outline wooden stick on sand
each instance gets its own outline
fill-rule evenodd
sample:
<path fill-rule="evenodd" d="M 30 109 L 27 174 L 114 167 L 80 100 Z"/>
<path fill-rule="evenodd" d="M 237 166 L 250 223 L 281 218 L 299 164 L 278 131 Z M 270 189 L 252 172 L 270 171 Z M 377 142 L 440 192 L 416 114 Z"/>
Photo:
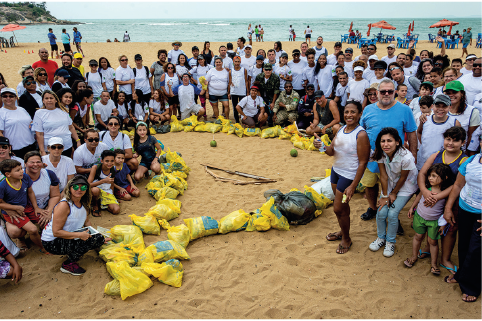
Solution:
<path fill-rule="evenodd" d="M 206 172 L 215 178 L 215 180 L 225 182 L 231 182 L 236 185 L 243 185 L 254 184 L 258 185 L 264 183 L 269 183 L 276 182 L 276 180 L 271 179 L 264 177 L 245 173 L 226 169 L 214 166 L 207 164 L 199 164 L 204 167 Z M 230 174 L 256 179 L 256 181 L 244 181 L 228 178 L 222 177 L 212 172 L 208 168 L 220 170 L 226 172 Z"/>

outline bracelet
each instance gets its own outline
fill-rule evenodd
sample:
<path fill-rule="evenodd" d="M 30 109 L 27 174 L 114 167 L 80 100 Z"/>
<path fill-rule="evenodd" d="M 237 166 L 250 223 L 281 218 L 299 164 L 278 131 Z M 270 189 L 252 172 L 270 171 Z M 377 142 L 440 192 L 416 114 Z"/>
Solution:
<path fill-rule="evenodd" d="M 80 139 L 76 139 L 78 140 L 75 140 L 75 142 L 80 141 Z"/>
<path fill-rule="evenodd" d="M 384 195 L 381 191 L 380 196 L 380 198 L 387 198 L 388 196 L 389 195 Z"/>

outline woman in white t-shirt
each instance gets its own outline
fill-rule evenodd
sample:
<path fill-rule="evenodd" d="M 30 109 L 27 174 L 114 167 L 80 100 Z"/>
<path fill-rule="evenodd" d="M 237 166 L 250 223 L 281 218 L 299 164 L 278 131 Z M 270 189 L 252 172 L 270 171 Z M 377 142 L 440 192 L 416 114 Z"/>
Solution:
<path fill-rule="evenodd" d="M 116 93 L 114 96 L 114 104 L 119 113 L 118 117 L 121 121 L 121 130 L 123 126 L 127 131 L 129 123 L 132 122 L 131 120 L 128 112 L 130 108 L 129 104 L 126 100 L 126 94 L 121 91 Z"/>
<path fill-rule="evenodd" d="M 215 57 L 215 68 L 209 70 L 206 76 L 206 80 L 208 85 L 209 99 L 213 109 L 213 118 L 217 118 L 219 116 L 218 101 L 222 103 L 224 112 L 223 115 L 227 120 L 229 117 L 229 107 L 230 89 L 229 85 L 230 81 L 229 73 L 223 66 L 223 60 L 219 57 Z"/>
<path fill-rule="evenodd" d="M 116 85 L 115 74 L 115 70 L 111 67 L 110 63 L 107 58 L 103 57 L 99 58 L 99 63 L 100 67 L 99 70 L 98 70 L 102 77 L 103 85 L 104 89 L 108 91 L 110 94 L 111 98 L 113 98 L 116 92 L 117 84 Z"/>
<path fill-rule="evenodd" d="M 37 91 L 41 92 L 41 93 L 45 90 L 49 90 L 51 89 L 48 82 L 48 75 L 46 71 L 43 67 L 39 67 L 35 69 L 34 74 L 34 78 L 37 84 Z"/>
<path fill-rule="evenodd" d="M 230 89 L 231 99 L 235 121 L 237 123 L 239 123 L 239 115 L 235 106 L 237 106 L 239 101 L 246 96 L 249 89 L 248 73 L 246 69 L 240 66 L 241 62 L 241 58 L 238 56 L 233 57 L 233 64 L 234 64 L 233 68 L 229 71 L 231 80 L 231 84 Z"/>
<path fill-rule="evenodd" d="M 154 124 L 162 123 L 166 121 L 170 122 L 169 107 L 168 101 L 167 99 L 160 89 L 154 90 L 152 98 L 149 103 L 149 120 Z"/>
<path fill-rule="evenodd" d="M 118 58 L 120 65 L 115 72 L 115 80 L 117 85 L 119 85 L 119 91 L 125 91 L 128 101 L 132 100 L 132 96 L 135 83 L 135 77 L 134 73 L 132 69 L 128 64 L 128 59 L 126 55 L 122 55 Z"/>
<path fill-rule="evenodd" d="M 25 155 L 25 153 L 32 150 L 36 150 L 36 143 L 30 130 L 32 121 L 31 117 L 25 109 L 16 105 L 17 97 L 14 89 L 10 88 L 3 88 L 1 93 L 3 104 L 3 108 L 0 108 L 0 136 L 4 136 L 8 138 L 13 150 L 14 154 L 21 158 Z"/>
<path fill-rule="evenodd" d="M 200 76 L 205 78 L 208 72 L 211 68 L 213 68 L 210 64 L 206 64 L 208 63 L 203 55 L 199 55 L 197 59 L 197 66 L 193 67 L 189 72 L 193 76 L 197 83 L 197 87 L 202 90 L 202 85 L 199 81 Z M 205 120 L 207 118 L 206 113 L 206 96 L 202 94 L 199 98 L 201 105 L 204 109 L 205 112 L 203 116 Z"/>
<path fill-rule="evenodd" d="M 64 150 L 62 155 L 71 157 L 73 152 L 72 145 L 72 138 L 76 143 L 78 148 L 81 144 L 76 131 L 72 124 L 72 120 L 69 115 L 68 110 L 62 105 L 54 92 L 47 90 L 42 94 L 43 107 L 36 112 L 33 121 L 32 130 L 36 132 L 36 136 L 39 149 L 42 156 L 46 154 L 46 148 L 48 141 L 51 137 L 62 137 L 64 144 Z"/>
<path fill-rule="evenodd" d="M 147 103 L 142 99 L 143 95 L 142 90 L 138 89 L 137 88 L 133 94 L 133 98 L 131 102 L 130 100 L 130 107 L 129 111 L 128 111 L 133 122 L 136 124 L 140 121 L 145 122 L 147 122 L 148 117 L 149 113 L 149 104 Z"/>
<path fill-rule="evenodd" d="M 178 56 L 178 63 L 176 66 L 176 72 L 179 77 L 182 77 L 183 74 L 188 73 L 191 68 L 191 66 L 189 65 L 187 56 L 183 53 Z"/>
<path fill-rule="evenodd" d="M 169 87 L 174 88 L 180 84 L 179 77 L 176 72 L 176 66 L 170 62 L 165 65 L 165 73 L 160 77 L 161 85 L 161 89 L 166 97 L 168 97 L 168 103 L 170 107 L 170 115 L 177 115 L 178 108 L 179 104 L 179 100 L 178 96 L 170 93 Z"/>
<path fill-rule="evenodd" d="M 94 101 L 98 101 L 100 98 L 102 92 L 105 88 L 105 86 L 103 78 L 99 72 L 98 71 L 98 65 L 97 60 L 93 59 L 89 61 L 89 66 L 91 69 L 91 71 L 86 73 L 86 79 L 87 85 L 91 87 L 94 94 Z"/>

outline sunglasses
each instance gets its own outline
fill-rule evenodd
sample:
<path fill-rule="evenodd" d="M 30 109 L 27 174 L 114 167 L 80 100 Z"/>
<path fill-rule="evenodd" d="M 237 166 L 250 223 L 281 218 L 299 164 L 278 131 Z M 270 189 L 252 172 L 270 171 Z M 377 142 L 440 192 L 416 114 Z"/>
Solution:
<path fill-rule="evenodd" d="M 92 143 L 92 142 L 96 141 L 94 142 L 98 142 L 101 140 L 98 138 L 90 138 L 85 140 L 87 140 L 87 141 Z"/>
<path fill-rule="evenodd" d="M 167 67 L 167 69 L 175 69 L 172 67 Z"/>
<path fill-rule="evenodd" d="M 25 84 L 25 85 L 29 86 L 27 85 L 35 84 L 35 82 L 29 81 L 28 80 Z"/>
<path fill-rule="evenodd" d="M 39 73 L 38 76 L 47 76 L 47 73 Z"/>
<path fill-rule="evenodd" d="M 393 67 L 389 69 L 391 70 L 389 71 L 392 71 L 398 69 L 402 69 L 399 67 Z"/>
<path fill-rule="evenodd" d="M 480 67 L 482 67 L 482 64 L 480 63 L 474 63 L 473 66 L 473 68 Z"/>
<path fill-rule="evenodd" d="M 371 96 L 377 96 L 377 94 L 375 93 L 369 93 L 366 95 Z"/>
<path fill-rule="evenodd" d="M 379 90 L 380 94 L 384 95 L 388 94 L 390 95 L 394 93 L 394 90 L 380 90 L 380 92 Z"/>
<path fill-rule="evenodd" d="M 129 60 L 127 59 L 121 59 L 120 61 L 122 62 L 127 61 Z"/>
<path fill-rule="evenodd" d="M 16 96 L 14 95 L 2 95 L 2 98 L 16 98 Z"/>
<path fill-rule="evenodd" d="M 80 190 L 79 189 L 79 187 L 81 191 L 86 191 L 88 187 L 86 186 L 88 185 L 81 184 L 83 185 L 76 184 L 71 186 L 73 187 L 72 188 L 76 191 Z"/>
<path fill-rule="evenodd" d="M 376 50 L 373 48 L 367 48 L 367 50 Z"/>
<path fill-rule="evenodd" d="M 62 145 L 54 145 L 50 146 L 51 151 L 52 150 L 56 150 L 56 149 L 60 150 L 64 148 Z"/>
<path fill-rule="evenodd" d="M 108 125 L 111 126 L 118 126 L 119 124 L 120 123 L 115 123 L 109 122 Z"/>
<path fill-rule="evenodd" d="M 442 66 L 443 64 L 444 63 L 440 63 L 438 62 L 433 64 L 436 66 Z"/>
<path fill-rule="evenodd" d="M 305 90 L 310 91 L 314 91 L 314 88 L 308 88 Z"/>
<path fill-rule="evenodd" d="M 9 148 L 9 145 L 1 145 L 1 149 L 5 149 L 5 150 Z"/>
<path fill-rule="evenodd" d="M 475 61 L 476 59 L 477 58 L 473 58 L 469 59 L 466 59 L 466 61 Z"/>

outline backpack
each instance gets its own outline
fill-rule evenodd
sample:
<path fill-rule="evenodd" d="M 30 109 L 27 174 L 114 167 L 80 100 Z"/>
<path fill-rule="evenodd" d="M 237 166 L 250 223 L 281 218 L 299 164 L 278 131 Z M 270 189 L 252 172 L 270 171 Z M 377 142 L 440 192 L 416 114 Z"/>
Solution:
<path fill-rule="evenodd" d="M 109 131 L 105 131 L 100 137 L 100 142 L 102 142 L 104 137 L 105 137 L 105 134 Z M 121 133 L 122 140 L 123 142 L 124 138 L 125 134 L 121 132 L 118 133 Z"/>
<path fill-rule="evenodd" d="M 88 80 L 90 72 L 87 72 L 85 78 L 87 83 L 89 82 Z M 97 71 L 99 74 L 101 81 L 102 84 L 102 77 L 103 77 L 100 70 L 98 68 L 98 71 Z"/>
<path fill-rule="evenodd" d="M 100 180 L 100 174 L 102 170 L 102 164 L 98 164 L 100 165 L 97 165 L 96 174 L 95 172 L 94 180 Z M 113 166 L 110 170 L 111 178 L 115 178 L 116 173 L 115 170 L 115 166 Z"/>
<path fill-rule="evenodd" d="M 149 70 L 147 66 L 144 66 L 144 68 L 146 73 L 146 77 L 148 80 L 149 76 Z M 134 74 L 136 77 L 136 72 L 137 68 L 135 67 L 136 68 L 132 68 Z"/>

